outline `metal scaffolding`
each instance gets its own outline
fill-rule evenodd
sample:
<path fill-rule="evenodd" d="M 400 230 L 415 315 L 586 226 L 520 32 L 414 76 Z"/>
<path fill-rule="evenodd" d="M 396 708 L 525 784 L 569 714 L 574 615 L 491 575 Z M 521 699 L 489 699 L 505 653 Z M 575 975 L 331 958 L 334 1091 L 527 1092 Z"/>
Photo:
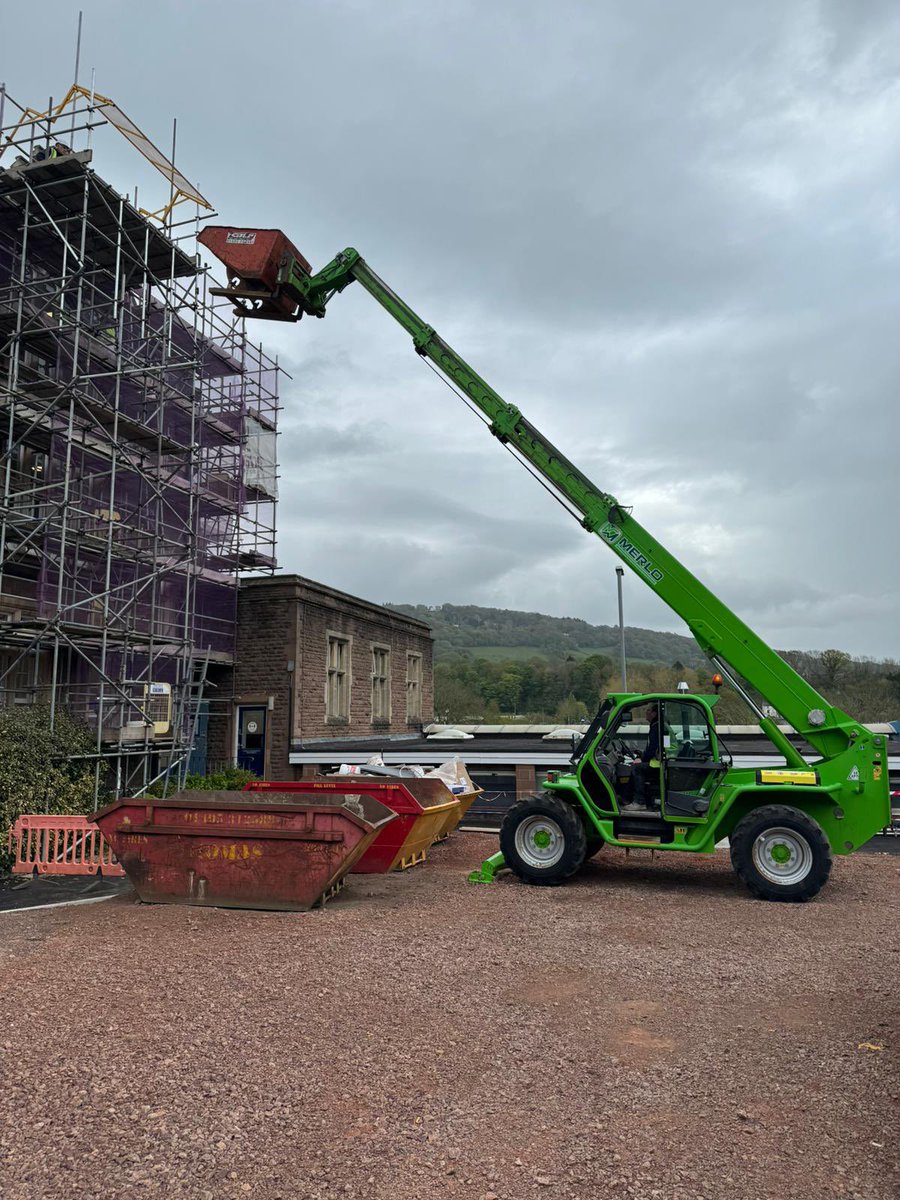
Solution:
<path fill-rule="evenodd" d="M 274 570 L 278 365 L 246 337 L 242 322 L 209 294 L 210 281 L 193 245 L 200 214 L 174 225 L 171 203 L 163 209 L 165 225 L 136 207 L 93 170 L 93 137 L 110 119 L 110 101 L 81 90 L 44 114 L 18 108 L 15 122 L 0 130 L 0 693 L 0 704 L 44 703 L 54 717 L 63 708 L 95 731 L 95 790 L 135 793 L 170 771 L 183 775 L 210 697 L 210 678 L 233 661 L 239 572 Z M 175 165 L 157 152 L 157 167 L 175 182 Z M 0 119 L 16 107 L 0 91 Z"/>

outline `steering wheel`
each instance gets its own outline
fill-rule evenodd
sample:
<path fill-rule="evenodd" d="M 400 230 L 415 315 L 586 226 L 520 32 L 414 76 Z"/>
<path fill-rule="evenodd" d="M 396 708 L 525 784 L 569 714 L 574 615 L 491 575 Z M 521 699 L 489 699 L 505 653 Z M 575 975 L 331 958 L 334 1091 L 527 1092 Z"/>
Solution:
<path fill-rule="evenodd" d="M 613 739 L 610 744 L 611 748 L 624 758 L 631 759 L 635 757 L 634 753 L 628 746 L 623 739 Z"/>
<path fill-rule="evenodd" d="M 685 741 L 679 748 L 676 758 L 692 760 L 699 757 L 698 752 L 692 741 Z"/>

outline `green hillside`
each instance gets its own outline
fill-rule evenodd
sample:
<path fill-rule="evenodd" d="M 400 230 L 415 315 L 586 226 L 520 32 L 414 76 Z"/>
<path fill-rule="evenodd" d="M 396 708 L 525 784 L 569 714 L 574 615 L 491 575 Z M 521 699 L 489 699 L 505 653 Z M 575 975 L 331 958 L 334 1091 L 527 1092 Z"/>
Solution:
<path fill-rule="evenodd" d="M 438 606 L 391 604 L 391 608 L 423 620 L 431 626 L 434 634 L 436 658 L 441 659 L 467 653 L 485 659 L 526 661 L 537 656 L 552 660 L 571 656 L 578 660 L 593 655 L 605 655 L 618 660 L 618 628 L 606 625 L 593 625 L 580 619 L 476 606 L 443 604 Z M 626 626 L 626 650 L 629 660 L 667 664 L 678 661 L 687 666 L 705 666 L 706 660 L 692 639 L 682 635 Z"/>

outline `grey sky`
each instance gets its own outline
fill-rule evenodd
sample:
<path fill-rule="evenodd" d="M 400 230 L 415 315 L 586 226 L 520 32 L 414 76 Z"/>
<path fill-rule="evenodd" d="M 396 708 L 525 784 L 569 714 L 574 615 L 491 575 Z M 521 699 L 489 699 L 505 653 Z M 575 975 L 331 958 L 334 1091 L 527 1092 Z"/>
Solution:
<path fill-rule="evenodd" d="M 164 147 L 178 115 L 178 164 L 216 204 L 224 223 L 283 227 L 317 268 L 350 243 L 497 388 L 775 645 L 895 656 L 900 574 L 896 461 L 900 431 L 900 8 L 893 2 L 573 0 L 416 3 L 313 0 L 303 3 L 100 4 L 85 0 L 84 70 Z M 375 600 L 495 604 L 607 622 L 615 620 L 614 557 L 561 511 L 414 355 L 404 334 L 365 294 L 336 298 L 325 321 L 258 329 L 295 377 L 283 389 L 281 565 Z M 15 98 L 34 105 L 63 92 L 71 77 L 77 3 L 4 11 L 0 71 Z M 679 630 L 679 622 L 636 578 L 627 580 L 627 617 L 634 623 Z M 133 150 L 105 136 L 96 166 L 124 190 L 141 177 Z"/>

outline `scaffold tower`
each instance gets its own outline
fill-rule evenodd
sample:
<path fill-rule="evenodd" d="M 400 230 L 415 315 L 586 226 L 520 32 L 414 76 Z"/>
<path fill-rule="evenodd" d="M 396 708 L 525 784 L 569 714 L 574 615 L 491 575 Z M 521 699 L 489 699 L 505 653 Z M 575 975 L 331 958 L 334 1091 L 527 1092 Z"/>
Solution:
<path fill-rule="evenodd" d="M 44 114 L 22 108 L 0 91 L 0 689 L 0 704 L 45 704 L 52 720 L 62 710 L 91 725 L 97 794 L 138 793 L 163 775 L 184 775 L 210 704 L 227 702 L 216 697 L 215 680 L 233 661 L 239 575 L 275 569 L 276 451 L 279 370 L 224 303 L 210 295 L 210 279 L 194 240 L 209 204 L 109 99 L 77 88 Z M 94 157 L 100 133 L 113 126 L 130 139 L 164 176 L 169 200 L 154 215 L 141 210 L 96 171 Z"/>

